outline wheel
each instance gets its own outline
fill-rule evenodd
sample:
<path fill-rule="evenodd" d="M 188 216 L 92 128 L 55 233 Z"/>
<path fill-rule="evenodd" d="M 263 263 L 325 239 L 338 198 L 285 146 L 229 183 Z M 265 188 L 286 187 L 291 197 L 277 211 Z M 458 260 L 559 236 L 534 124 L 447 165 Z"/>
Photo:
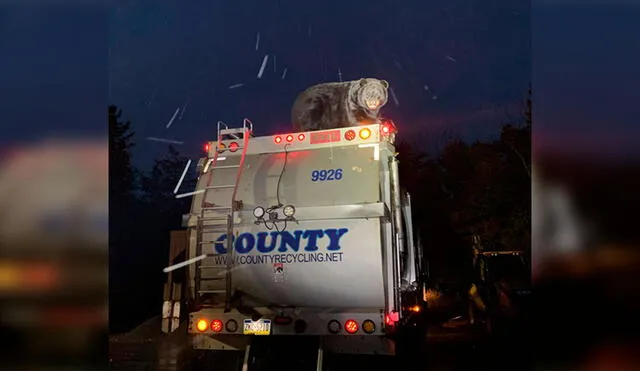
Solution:
<path fill-rule="evenodd" d="M 244 352 L 227 350 L 194 350 L 194 355 L 192 358 L 192 362 L 190 370 L 197 371 L 210 371 L 214 365 L 216 370 L 240 371 L 242 367 Z"/>
<path fill-rule="evenodd" d="M 395 338 L 396 356 L 396 360 L 398 364 L 398 369 L 405 370 L 417 370 L 420 363 L 420 358 L 426 346 L 427 328 L 426 321 L 422 320 L 422 318 L 418 318 L 415 322 L 408 323 L 402 328 L 399 331 Z"/>

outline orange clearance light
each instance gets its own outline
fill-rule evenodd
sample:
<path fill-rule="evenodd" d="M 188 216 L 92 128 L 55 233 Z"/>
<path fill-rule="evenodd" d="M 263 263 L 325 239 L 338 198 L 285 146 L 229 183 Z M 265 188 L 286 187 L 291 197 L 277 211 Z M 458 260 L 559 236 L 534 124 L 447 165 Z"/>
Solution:
<path fill-rule="evenodd" d="M 223 143 L 219 143 L 218 148 L 218 152 L 221 153 L 225 151 L 226 147 L 227 146 Z"/>
<path fill-rule="evenodd" d="M 357 322 L 354 320 L 347 320 L 344 325 L 346 333 L 353 334 L 357 332 L 359 327 Z"/>
<path fill-rule="evenodd" d="M 203 332 L 207 330 L 208 326 L 207 320 L 201 319 L 197 322 L 197 329 L 201 332 Z"/>
<path fill-rule="evenodd" d="M 229 146 L 229 150 L 232 152 L 236 152 L 239 147 L 239 144 L 236 142 L 232 142 Z"/>
<path fill-rule="evenodd" d="M 282 138 L 281 136 L 277 136 L 274 138 L 274 142 L 277 144 L 280 144 L 282 142 Z"/>
<path fill-rule="evenodd" d="M 371 132 L 368 128 L 364 128 L 360 130 L 359 135 L 361 139 L 367 139 L 371 136 Z"/>
<path fill-rule="evenodd" d="M 349 141 L 355 139 L 356 135 L 355 131 L 353 130 L 349 130 L 345 132 L 345 139 Z"/>
<path fill-rule="evenodd" d="M 286 141 L 288 142 L 292 142 L 294 138 L 292 135 L 287 135 L 286 137 Z"/>
<path fill-rule="evenodd" d="M 365 320 L 362 324 L 362 328 L 365 333 L 370 334 L 374 332 L 375 332 L 376 327 L 374 322 L 371 320 Z"/>
<path fill-rule="evenodd" d="M 213 320 L 211 323 L 211 327 L 212 331 L 217 332 L 218 332 L 222 331 L 223 327 L 223 322 L 220 320 Z"/>
<path fill-rule="evenodd" d="M 411 307 L 410 306 L 410 311 L 415 312 L 420 312 L 421 309 L 420 306 L 416 305 Z"/>
<path fill-rule="evenodd" d="M 302 133 L 298 135 L 298 139 L 299 141 L 303 141 L 305 139 L 305 135 Z"/>

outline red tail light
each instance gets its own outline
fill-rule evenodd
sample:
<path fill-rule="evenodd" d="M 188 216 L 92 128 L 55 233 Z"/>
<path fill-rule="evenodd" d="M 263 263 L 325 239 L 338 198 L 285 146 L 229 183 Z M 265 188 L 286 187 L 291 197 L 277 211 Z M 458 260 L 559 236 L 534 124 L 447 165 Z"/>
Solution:
<path fill-rule="evenodd" d="M 298 139 L 299 141 L 303 141 L 305 139 L 305 135 L 301 133 L 301 134 L 298 135 Z"/>
<path fill-rule="evenodd" d="M 280 144 L 282 142 L 282 138 L 281 136 L 277 136 L 274 138 L 274 142 L 277 144 Z"/>
<path fill-rule="evenodd" d="M 292 323 L 293 319 L 291 317 L 283 316 L 277 316 L 276 318 L 275 316 L 274 322 L 279 325 L 287 325 L 291 323 Z"/>
<path fill-rule="evenodd" d="M 208 143 L 206 144 L 205 144 L 204 148 L 205 152 L 206 152 L 208 153 L 210 149 L 210 147 Z"/>
<path fill-rule="evenodd" d="M 358 323 L 354 320 L 347 320 L 344 325 L 345 331 L 350 334 L 353 334 L 357 332 L 359 327 Z"/>
<path fill-rule="evenodd" d="M 389 315 L 390 314 L 386 314 L 385 317 L 385 324 L 388 326 L 392 326 L 394 324 Z"/>
<path fill-rule="evenodd" d="M 294 138 L 293 135 L 287 135 L 286 137 L 286 141 L 288 142 L 292 142 Z"/>
<path fill-rule="evenodd" d="M 347 130 L 349 131 L 345 132 L 345 139 L 349 141 L 355 139 L 356 135 L 355 131 L 353 130 Z"/>
<path fill-rule="evenodd" d="M 228 146 L 230 147 L 228 147 L 231 152 L 236 152 L 239 147 L 238 143 L 237 142 L 233 142 Z"/>
<path fill-rule="evenodd" d="M 223 330 L 223 322 L 220 320 L 213 320 L 211 323 L 211 330 L 215 332 L 219 332 Z"/>
<path fill-rule="evenodd" d="M 385 121 L 381 126 L 380 130 L 382 135 L 388 135 L 397 131 L 395 125 L 392 121 Z"/>
<path fill-rule="evenodd" d="M 397 322 L 399 321 L 399 313 L 397 312 L 392 312 L 385 315 L 385 324 L 388 326 L 392 326 Z"/>

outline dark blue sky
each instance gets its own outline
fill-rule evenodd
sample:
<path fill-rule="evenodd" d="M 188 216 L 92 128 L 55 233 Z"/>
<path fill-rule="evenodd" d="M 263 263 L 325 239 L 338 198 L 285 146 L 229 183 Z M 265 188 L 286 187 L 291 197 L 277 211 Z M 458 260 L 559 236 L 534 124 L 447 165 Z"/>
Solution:
<path fill-rule="evenodd" d="M 532 14 L 533 56 L 532 70 L 534 111 L 534 146 L 540 149 L 549 149 L 594 154 L 605 157 L 622 158 L 627 157 L 637 159 L 640 154 L 640 89 L 640 74 L 637 69 L 640 64 L 640 3 L 634 0 L 571 0 L 535 1 Z M 537 3 L 554 4 L 545 6 L 536 6 Z"/>
<path fill-rule="evenodd" d="M 34 137 L 52 136 L 67 137 L 77 137 L 103 135 L 106 129 L 105 106 L 108 100 L 108 51 L 106 45 L 108 38 L 108 23 L 104 6 L 95 5 L 92 0 L 82 5 L 60 6 L 61 2 L 50 2 L 57 5 L 43 6 L 41 2 L 25 1 L 18 5 L 8 5 L 6 1 L 0 4 L 0 105 L 3 121 L 0 125 L 0 145 L 32 142 Z"/>
<path fill-rule="evenodd" d="M 0 6 L 0 88 L 4 121 L 0 127 L 0 146 L 54 134 L 59 136 L 104 135 L 106 127 L 105 107 L 108 102 L 120 105 L 138 133 L 137 163 L 146 163 L 165 149 L 165 145 L 144 140 L 147 135 L 186 141 L 180 149 L 195 157 L 203 142 L 214 137 L 215 121 L 239 122 L 245 115 L 254 121 L 260 134 L 288 128 L 289 108 L 298 92 L 313 83 L 336 80 L 338 67 L 346 80 L 370 75 L 390 80 L 401 106 L 389 102 L 385 113 L 397 120 L 403 135 L 427 132 L 427 145 L 447 128 L 470 139 L 493 136 L 508 110 L 515 111 L 532 76 L 534 93 L 534 136 L 536 145 L 595 149 L 603 153 L 620 154 L 639 153 L 638 96 L 640 53 L 638 42 L 640 9 L 632 5 L 584 5 L 585 1 L 571 1 L 569 5 L 540 5 L 543 1 L 534 1 L 533 12 L 525 1 L 488 2 L 477 0 L 410 1 L 399 6 L 390 1 L 370 2 L 336 1 L 304 4 L 283 0 L 228 2 L 198 0 L 188 1 L 120 1 L 123 5 L 107 14 L 106 7 L 59 0 L 47 8 L 34 2 Z M 167 131 L 164 126 L 188 97 L 185 115 Z M 262 80 L 255 79 L 265 53 L 271 56 Z M 256 32 L 261 33 L 260 51 L 254 51 Z M 246 83 L 241 89 L 227 90 L 229 84 Z M 284 80 L 280 78 L 284 67 L 289 70 Z"/>
<path fill-rule="evenodd" d="M 186 1 L 130 1 L 113 12 L 111 38 L 111 99 L 135 125 L 141 137 L 151 136 L 182 140 L 197 151 L 205 140 L 215 139 L 215 123 L 220 120 L 238 125 L 244 116 L 253 120 L 259 135 L 288 130 L 290 108 L 298 92 L 313 84 L 338 80 L 338 68 L 345 80 L 372 76 L 390 81 L 399 102 L 397 108 L 391 98 L 385 109 L 386 115 L 393 118 L 407 137 L 424 132 L 427 147 L 436 143 L 445 128 L 468 138 L 484 138 L 494 135 L 507 110 L 513 111 L 525 96 L 530 79 L 530 17 L 528 1 L 505 1 L 499 7 L 480 0 L 405 1 L 401 7 L 391 0 L 372 2 L 345 1 L 303 2 L 283 0 L 228 2 L 204 0 Z M 142 140 L 135 155 L 144 163 L 166 145 Z M 188 101 L 182 120 L 176 120 L 168 131 L 165 127 L 177 108 Z M 265 53 L 270 55 L 262 79 L 257 75 Z M 227 87 L 239 83 L 246 86 L 231 90 Z M 260 36 L 259 51 L 255 50 L 257 32 Z"/>

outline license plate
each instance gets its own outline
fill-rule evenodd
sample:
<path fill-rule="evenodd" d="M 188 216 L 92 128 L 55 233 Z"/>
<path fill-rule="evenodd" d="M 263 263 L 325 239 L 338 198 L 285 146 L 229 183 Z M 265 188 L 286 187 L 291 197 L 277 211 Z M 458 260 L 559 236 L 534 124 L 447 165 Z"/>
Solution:
<path fill-rule="evenodd" d="M 248 335 L 270 335 L 271 331 L 271 320 L 265 319 L 261 319 L 257 321 L 253 321 L 250 319 L 244 319 L 244 325 L 243 334 Z"/>

